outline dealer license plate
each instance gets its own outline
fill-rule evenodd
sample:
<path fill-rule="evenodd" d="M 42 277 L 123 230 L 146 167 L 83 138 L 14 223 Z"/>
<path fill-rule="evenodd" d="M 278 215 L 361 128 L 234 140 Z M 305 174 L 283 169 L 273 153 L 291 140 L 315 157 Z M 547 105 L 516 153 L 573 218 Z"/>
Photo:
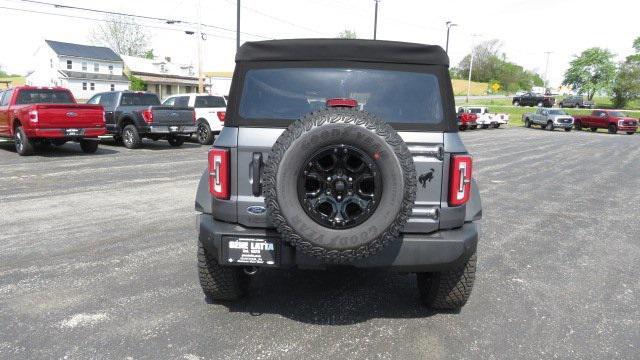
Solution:
<path fill-rule="evenodd" d="M 228 264 L 248 265 L 277 266 L 277 243 L 271 239 L 261 238 L 226 238 L 224 242 L 223 254 Z"/>

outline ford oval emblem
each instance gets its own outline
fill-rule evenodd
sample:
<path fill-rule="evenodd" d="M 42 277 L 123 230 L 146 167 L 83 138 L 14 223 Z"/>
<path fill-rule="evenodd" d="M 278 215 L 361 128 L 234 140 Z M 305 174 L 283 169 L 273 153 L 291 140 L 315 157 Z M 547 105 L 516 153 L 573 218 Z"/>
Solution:
<path fill-rule="evenodd" d="M 69 117 L 76 117 L 77 115 L 77 113 L 75 112 L 68 112 L 65 114 Z"/>
<path fill-rule="evenodd" d="M 258 215 L 262 214 L 266 212 L 266 208 L 263 206 L 250 206 L 248 207 L 247 208 L 247 212 L 254 215 Z"/>

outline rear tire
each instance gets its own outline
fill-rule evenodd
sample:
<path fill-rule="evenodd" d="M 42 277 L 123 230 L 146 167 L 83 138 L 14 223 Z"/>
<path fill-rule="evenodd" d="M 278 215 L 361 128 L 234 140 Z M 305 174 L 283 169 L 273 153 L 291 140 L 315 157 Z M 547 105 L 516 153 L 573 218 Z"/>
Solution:
<path fill-rule="evenodd" d="M 33 154 L 35 146 L 34 145 L 34 141 L 28 138 L 22 126 L 18 126 L 15 131 L 14 138 L 15 145 L 16 151 L 20 156 L 28 156 Z"/>
<path fill-rule="evenodd" d="M 183 137 L 177 136 L 174 136 L 167 138 L 167 140 L 172 147 L 179 147 L 183 145 L 185 141 L 185 138 Z"/>
<path fill-rule="evenodd" d="M 199 143 L 203 145 L 209 145 L 213 143 L 214 137 L 214 136 L 209 125 L 204 121 L 200 121 L 197 127 L 197 138 Z"/>
<path fill-rule="evenodd" d="M 99 147 L 99 143 L 97 139 L 93 140 L 83 139 L 84 140 L 80 140 L 80 146 L 83 152 L 86 153 L 95 153 Z"/>
<path fill-rule="evenodd" d="M 220 266 L 216 260 L 209 256 L 202 243 L 198 241 L 198 251 L 197 255 L 198 261 L 199 280 L 203 291 L 206 297 L 212 300 L 225 301 L 230 301 L 239 299 L 248 293 L 249 276 L 242 272 L 242 267 L 230 267 Z"/>
<path fill-rule="evenodd" d="M 469 298 L 471 293 L 475 278 L 477 258 L 475 251 L 473 254 L 466 262 L 451 270 L 433 273 L 417 273 L 417 281 L 421 299 L 424 304 L 434 309 L 452 310 L 460 308 L 465 305 Z"/>
<path fill-rule="evenodd" d="M 497 129 L 498 128 L 499 128 L 501 124 L 499 123 L 494 123 L 492 126 L 492 127 Z"/>
<path fill-rule="evenodd" d="M 610 124 L 608 128 L 608 132 L 611 134 L 616 134 L 618 130 L 616 125 L 614 124 Z"/>
<path fill-rule="evenodd" d="M 122 138 L 124 146 L 129 149 L 134 149 L 140 147 L 141 141 L 137 128 L 133 125 L 126 125 L 122 132 Z"/>

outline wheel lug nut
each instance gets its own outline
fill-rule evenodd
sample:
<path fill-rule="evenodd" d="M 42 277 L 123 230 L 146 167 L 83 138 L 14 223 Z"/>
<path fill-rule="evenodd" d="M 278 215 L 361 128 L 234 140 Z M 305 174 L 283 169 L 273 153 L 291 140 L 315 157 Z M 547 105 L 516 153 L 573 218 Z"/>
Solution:
<path fill-rule="evenodd" d="M 327 177 L 327 181 L 331 181 L 331 177 Z"/>
<path fill-rule="evenodd" d="M 352 181 L 354 180 L 350 177 L 349 176 L 348 181 L 352 182 L 350 181 Z"/>

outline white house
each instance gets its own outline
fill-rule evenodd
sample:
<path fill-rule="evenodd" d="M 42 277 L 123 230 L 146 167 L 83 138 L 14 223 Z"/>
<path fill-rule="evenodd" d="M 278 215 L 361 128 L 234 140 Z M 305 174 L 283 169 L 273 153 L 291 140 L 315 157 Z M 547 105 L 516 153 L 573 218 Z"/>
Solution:
<path fill-rule="evenodd" d="M 146 90 L 155 93 L 162 99 L 174 94 L 198 92 L 198 79 L 193 65 L 175 63 L 170 61 L 170 58 L 159 58 L 151 59 L 122 55 L 121 56 L 124 61 L 126 74 L 137 78 L 143 81 L 146 85 Z"/>
<path fill-rule="evenodd" d="M 123 74 L 124 66 L 122 58 L 112 50 L 106 47 L 91 46 L 46 40 L 44 44 L 37 50 L 34 57 L 36 62 L 34 70 L 26 77 L 26 84 L 36 86 L 60 86 L 69 88 L 78 100 L 87 100 L 97 92 L 127 90 L 130 83 L 127 77 Z"/>

